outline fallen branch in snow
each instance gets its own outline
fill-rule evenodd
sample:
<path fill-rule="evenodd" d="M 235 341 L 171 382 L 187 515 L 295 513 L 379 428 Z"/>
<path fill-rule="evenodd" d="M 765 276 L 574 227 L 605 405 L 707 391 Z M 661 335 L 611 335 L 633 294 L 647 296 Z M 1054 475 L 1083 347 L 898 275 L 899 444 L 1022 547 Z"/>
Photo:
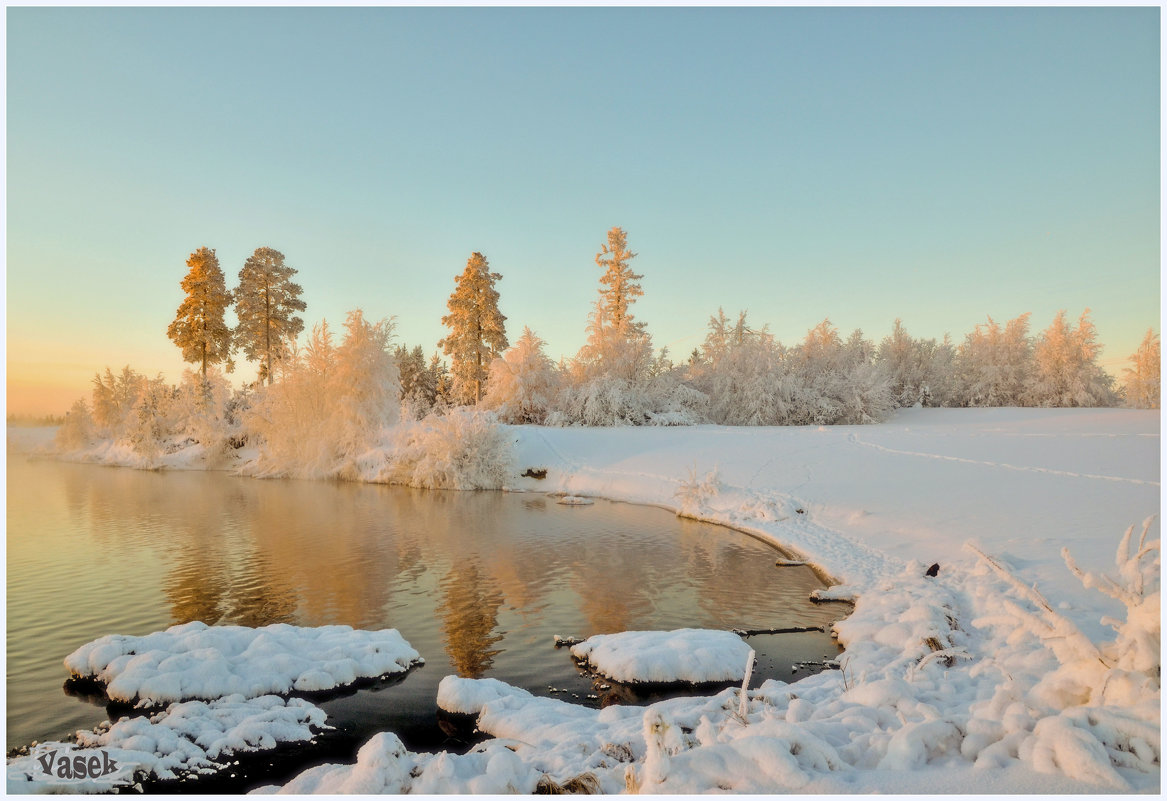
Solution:
<path fill-rule="evenodd" d="M 732 629 L 733 633 L 741 637 L 746 637 L 760 635 L 798 633 L 817 632 L 825 632 L 826 627 L 822 625 L 817 626 L 807 626 L 780 628 L 758 629 Z"/>
<path fill-rule="evenodd" d="M 1055 612 L 1043 595 L 1034 587 L 1024 584 L 997 560 L 970 542 L 965 542 L 965 548 L 973 552 L 1001 578 L 1027 600 L 1040 609 L 1038 614 L 1023 609 L 1015 603 L 1005 601 L 1006 607 L 1031 631 L 1044 641 L 1063 664 L 1069 664 L 1084 658 L 1095 660 L 1104 667 L 1111 667 L 1091 640 L 1069 619 Z"/>

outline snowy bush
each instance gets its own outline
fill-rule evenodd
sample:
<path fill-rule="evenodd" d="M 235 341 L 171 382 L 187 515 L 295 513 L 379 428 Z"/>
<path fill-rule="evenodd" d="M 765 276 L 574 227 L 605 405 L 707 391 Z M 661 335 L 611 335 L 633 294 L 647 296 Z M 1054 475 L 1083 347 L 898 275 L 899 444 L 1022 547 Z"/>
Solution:
<path fill-rule="evenodd" d="M 483 409 L 495 409 L 501 422 L 516 424 L 527 423 L 544 423 L 559 391 L 560 379 L 554 364 L 544 352 L 544 342 L 529 329 L 525 327 L 522 335 L 513 347 L 491 363 L 487 393 L 481 404 Z"/>
<path fill-rule="evenodd" d="M 387 461 L 370 480 L 433 489 L 500 489 L 512 472 L 513 442 L 492 414 L 459 407 L 444 415 L 430 415 L 420 421 L 405 421 L 396 428 L 391 446 L 387 452 Z"/>
<path fill-rule="evenodd" d="M 202 445 L 207 456 L 222 453 L 234 431 L 228 419 L 228 408 L 233 394 L 229 383 L 219 370 L 210 368 L 205 378 L 199 373 L 189 370 L 184 371 L 182 382 L 179 386 L 175 410 L 180 434 Z"/>
<path fill-rule="evenodd" d="M 96 435 L 94 422 L 87 403 L 84 399 L 78 399 L 71 407 L 55 436 L 54 443 L 57 450 L 65 452 L 77 451 L 86 448 L 93 442 Z"/>
<path fill-rule="evenodd" d="M 290 343 L 285 357 L 274 364 L 278 381 L 258 391 L 244 417 L 249 438 L 254 438 L 260 452 L 248 471 L 260 476 L 327 477 L 361 471 L 353 465 L 371 451 L 385 447 L 398 414 L 400 391 L 397 367 L 388 348 L 393 326 L 390 320 L 368 323 L 359 310 L 350 312 L 346 321 L 346 336 L 339 348 L 334 345 L 326 321 L 314 327 L 308 344 L 302 349 Z"/>

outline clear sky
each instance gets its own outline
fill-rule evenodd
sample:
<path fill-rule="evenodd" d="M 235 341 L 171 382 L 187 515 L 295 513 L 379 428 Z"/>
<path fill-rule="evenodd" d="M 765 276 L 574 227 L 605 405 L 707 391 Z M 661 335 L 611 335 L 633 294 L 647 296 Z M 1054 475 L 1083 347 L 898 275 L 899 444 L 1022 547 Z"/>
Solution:
<path fill-rule="evenodd" d="M 184 364 L 165 332 L 180 302 L 186 257 L 199 246 L 215 247 L 231 288 L 246 257 L 258 246 L 277 247 L 300 273 L 308 327 L 325 317 L 338 331 L 346 310 L 360 307 L 371 318 L 396 315 L 400 342 L 434 352 L 454 278 L 477 249 L 503 277 L 498 286 L 512 342 L 526 324 L 546 340 L 552 357 L 576 353 L 599 283 L 594 257 L 611 226 L 625 227 L 646 294 L 632 310 L 679 361 L 701 342 L 710 314 L 745 309 L 789 345 L 824 318 L 879 341 L 899 316 L 912 336 L 961 338 L 988 314 L 1001 322 L 1028 311 L 1038 332 L 1063 308 L 1073 318 L 1091 307 L 1107 367 L 1117 373 L 1160 314 L 1160 9 L 974 9 L 451 9 L 7 8 L 7 394 L 9 412 L 63 412 L 106 364 L 179 379 Z"/>

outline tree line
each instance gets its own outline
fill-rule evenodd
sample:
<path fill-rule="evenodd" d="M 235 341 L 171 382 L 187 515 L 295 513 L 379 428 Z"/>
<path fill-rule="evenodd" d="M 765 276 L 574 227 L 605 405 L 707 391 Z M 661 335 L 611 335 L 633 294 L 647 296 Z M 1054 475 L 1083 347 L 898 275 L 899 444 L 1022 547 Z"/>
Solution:
<path fill-rule="evenodd" d="M 1087 309 L 1073 322 L 1061 311 L 1041 333 L 1030 334 L 1029 313 L 1000 324 L 990 317 L 959 341 L 913 338 L 896 319 L 892 333 L 877 344 L 857 330 L 844 338 L 828 318 L 810 330 L 799 344 L 786 346 L 741 312 L 733 318 L 720 309 L 709 319 L 705 341 L 678 364 L 664 348 L 655 351 L 646 325 L 633 314 L 636 301 L 644 294 L 624 229 L 613 227 L 594 258 L 600 272 L 598 292 L 587 321 L 587 341 L 574 357 L 551 360 L 539 335 L 526 327 L 511 347 L 499 307 L 501 274 L 492 270 L 484 254 L 475 251 L 454 284 L 442 322 L 449 332 L 437 345 L 450 360 L 395 342 L 392 318 L 370 323 L 359 310 L 349 313 L 339 345 L 324 320 L 300 343 L 306 303 L 282 252 L 259 247 L 240 269 L 237 288 L 229 290 L 214 250 L 203 246 L 190 255 L 181 285 L 185 296 L 166 333 L 196 368 L 175 387 L 125 368 L 116 375 L 109 369 L 93 378 L 92 406 L 80 400 L 68 416 L 65 437 L 77 441 L 121 437 L 146 450 L 181 431 L 194 442 L 258 440 L 288 445 L 284 458 L 308 459 L 325 431 L 356 449 L 365 431 L 468 406 L 493 411 L 501 422 L 559 425 L 667 425 L 709 423 L 729 425 L 859 424 L 880 421 L 899 407 L 1036 406 L 1159 406 L 1159 338 L 1149 329 L 1120 385 L 1097 363 L 1101 348 Z M 230 373 L 236 352 L 258 365 L 258 381 L 233 390 L 218 367 Z M 229 327 L 225 312 L 233 308 L 238 321 Z"/>

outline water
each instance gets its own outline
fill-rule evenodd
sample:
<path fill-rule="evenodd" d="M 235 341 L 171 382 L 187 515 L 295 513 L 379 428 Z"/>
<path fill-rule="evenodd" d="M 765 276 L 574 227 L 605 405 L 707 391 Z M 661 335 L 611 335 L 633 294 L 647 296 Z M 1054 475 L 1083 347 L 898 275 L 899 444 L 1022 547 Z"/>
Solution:
<path fill-rule="evenodd" d="M 108 717 L 101 703 L 65 694 L 63 658 L 74 649 L 107 633 L 141 635 L 187 621 L 255 626 L 281 622 L 303 625 L 346 624 L 359 628 L 397 628 L 428 662 L 397 684 L 364 689 L 319 704 L 356 746 L 374 732 L 392 728 L 415 751 L 450 746 L 436 719 L 436 687 L 443 676 L 495 677 L 537 693 L 587 703 L 594 683 L 579 673 L 567 650 L 553 648 L 553 635 L 587 636 L 624 630 L 693 627 L 758 629 L 826 624 L 846 612 L 836 605 L 814 606 L 806 598 L 822 582 L 808 567 L 774 567 L 777 551 L 754 538 L 722 527 L 682 520 L 660 509 L 598 501 L 592 506 L 567 507 L 544 495 L 489 492 L 435 492 L 345 483 L 245 479 L 208 472 L 150 472 L 33 460 L 10 454 L 7 477 L 7 743 L 10 748 L 92 727 Z M 811 633 L 750 637 L 760 657 L 754 685 L 768 676 L 791 680 L 793 662 L 834 656 L 838 649 L 827 635 Z"/>

